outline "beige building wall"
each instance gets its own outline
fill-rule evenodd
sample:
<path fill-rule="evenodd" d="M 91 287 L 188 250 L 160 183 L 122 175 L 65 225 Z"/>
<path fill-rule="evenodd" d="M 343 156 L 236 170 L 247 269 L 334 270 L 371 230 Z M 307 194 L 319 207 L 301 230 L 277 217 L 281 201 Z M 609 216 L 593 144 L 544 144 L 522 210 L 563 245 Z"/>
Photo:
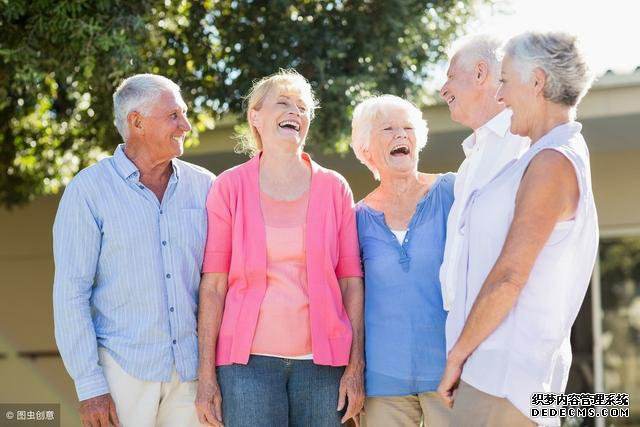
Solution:
<path fill-rule="evenodd" d="M 0 382 L 0 402 L 62 403 L 62 426 L 80 426 L 75 410 L 77 403 L 73 385 L 57 355 L 53 334 L 52 305 L 51 301 L 53 274 L 51 231 L 59 197 L 41 197 L 24 207 L 0 211 L 0 272 Z M 605 234 L 631 230 L 640 231 L 640 127 L 637 123 L 640 116 L 640 77 L 631 86 L 628 80 L 609 82 L 595 88 L 584 101 L 580 113 L 585 125 L 584 131 L 592 153 L 592 174 L 601 230 Z M 456 169 L 461 159 L 459 143 L 469 132 L 450 121 L 445 106 L 438 105 L 425 109 L 431 130 L 430 143 L 421 155 L 421 170 L 440 172 Z M 232 153 L 232 126 L 230 122 L 222 122 L 217 130 L 203 136 L 201 146 L 187 151 L 187 158 L 208 167 L 216 173 L 246 159 Z M 358 200 L 376 185 L 370 173 L 349 154 L 344 158 L 316 158 L 321 164 L 339 171 L 348 179 Z"/>

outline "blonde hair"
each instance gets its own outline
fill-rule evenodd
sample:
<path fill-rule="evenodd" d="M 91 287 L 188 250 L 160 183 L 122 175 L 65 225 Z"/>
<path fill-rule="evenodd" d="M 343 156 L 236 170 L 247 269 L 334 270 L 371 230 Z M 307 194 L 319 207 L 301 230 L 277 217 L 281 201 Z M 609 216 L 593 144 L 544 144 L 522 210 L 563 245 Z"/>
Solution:
<path fill-rule="evenodd" d="M 260 110 L 265 99 L 274 89 L 295 91 L 299 92 L 307 104 L 311 120 L 313 119 L 315 109 L 318 108 L 318 102 L 308 81 L 294 69 L 280 69 L 279 71 L 254 82 L 249 92 L 244 100 L 246 108 L 246 116 L 248 129 L 246 129 L 237 136 L 238 142 L 235 152 L 246 153 L 253 156 L 262 150 L 263 146 L 260 135 L 256 127 L 251 124 L 250 116 L 251 110 Z"/>

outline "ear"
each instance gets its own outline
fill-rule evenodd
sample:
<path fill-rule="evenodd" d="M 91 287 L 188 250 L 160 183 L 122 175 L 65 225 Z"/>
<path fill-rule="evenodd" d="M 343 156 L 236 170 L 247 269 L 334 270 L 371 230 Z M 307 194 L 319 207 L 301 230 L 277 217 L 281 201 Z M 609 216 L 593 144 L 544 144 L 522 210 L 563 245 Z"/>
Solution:
<path fill-rule="evenodd" d="M 534 86 L 534 90 L 536 95 L 543 94 L 544 89 L 546 82 L 547 77 L 545 72 L 540 68 L 536 67 L 533 71 L 532 76 Z"/>
<path fill-rule="evenodd" d="M 128 124 L 131 131 L 138 133 L 144 132 L 143 116 L 137 111 L 133 111 L 128 114 L 127 119 Z"/>
<path fill-rule="evenodd" d="M 255 127 L 258 128 L 260 124 L 260 114 L 258 110 L 252 109 L 249 113 L 249 117 L 250 125 Z"/>
<path fill-rule="evenodd" d="M 478 61 L 474 68 L 474 76 L 473 76 L 476 83 L 480 85 L 484 83 L 488 77 L 489 69 L 488 64 L 484 61 Z"/>
<path fill-rule="evenodd" d="M 364 158 L 367 161 L 365 162 L 371 163 L 372 159 L 372 157 L 371 152 L 367 149 L 363 149 L 362 153 Z"/>

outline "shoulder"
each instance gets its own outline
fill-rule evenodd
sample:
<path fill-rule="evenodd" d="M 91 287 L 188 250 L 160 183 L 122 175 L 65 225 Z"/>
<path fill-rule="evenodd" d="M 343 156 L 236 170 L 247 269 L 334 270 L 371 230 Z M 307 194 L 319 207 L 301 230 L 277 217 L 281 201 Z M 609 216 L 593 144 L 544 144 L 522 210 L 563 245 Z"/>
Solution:
<path fill-rule="evenodd" d="M 321 166 L 316 163 L 316 167 L 314 173 L 314 178 L 322 182 L 323 186 L 329 186 L 332 190 L 351 194 L 351 189 L 346 179 L 338 172 L 334 170 L 326 168 Z"/>
<path fill-rule="evenodd" d="M 546 148 L 535 154 L 528 165 L 525 175 L 534 175 L 539 178 L 553 181 L 565 175 L 575 175 L 573 164 L 569 151 L 561 148 L 554 147 L 552 148 Z"/>
<path fill-rule="evenodd" d="M 444 193 L 447 197 L 453 198 L 454 192 L 454 186 L 457 174 L 453 172 L 447 172 L 440 175 L 435 184 L 435 188 L 440 192 Z"/>
<path fill-rule="evenodd" d="M 562 151 L 555 148 L 545 148 L 533 156 L 526 169 L 523 176 L 519 192 L 519 197 L 523 197 L 527 194 L 535 194 L 542 195 L 547 194 L 551 197 L 571 197 L 579 187 L 578 178 L 573 160 Z"/>
<path fill-rule="evenodd" d="M 198 178 L 210 181 L 214 179 L 215 175 L 211 172 L 205 168 L 200 166 L 180 159 L 176 159 L 176 161 L 179 166 L 181 172 L 186 174 L 191 177 Z"/>
<path fill-rule="evenodd" d="M 230 168 L 222 172 L 215 178 L 214 187 L 224 189 L 228 191 L 234 188 L 240 188 L 245 180 L 249 171 L 251 164 L 251 158 L 250 160 Z"/>
<path fill-rule="evenodd" d="M 66 186 L 65 193 L 82 193 L 88 196 L 89 195 L 95 192 L 100 192 L 101 187 L 110 177 L 110 173 L 112 157 L 111 156 L 96 162 L 96 163 L 81 170 L 75 176 Z"/>

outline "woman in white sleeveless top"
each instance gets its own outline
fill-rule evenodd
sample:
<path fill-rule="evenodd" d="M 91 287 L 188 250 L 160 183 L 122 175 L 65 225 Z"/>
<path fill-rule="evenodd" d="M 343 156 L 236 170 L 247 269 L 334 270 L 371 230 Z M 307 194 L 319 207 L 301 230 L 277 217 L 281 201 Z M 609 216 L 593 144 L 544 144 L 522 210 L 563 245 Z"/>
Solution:
<path fill-rule="evenodd" d="M 598 242 L 597 216 L 592 192 L 588 150 L 581 133 L 581 125 L 574 121 L 575 107 L 590 86 L 591 78 L 587 65 L 574 37 L 563 33 L 526 33 L 515 37 L 506 44 L 498 99 L 512 109 L 511 132 L 532 139 L 531 147 L 521 158 L 510 162 L 491 182 L 469 195 L 457 229 L 463 237 L 466 262 L 459 263 L 461 282 L 457 284 L 456 298 L 446 324 L 448 356 L 447 365 L 438 392 L 453 407 L 452 426 L 494 426 L 559 425 L 559 418 L 539 413 L 531 403 L 532 393 L 564 393 L 571 362 L 570 331 L 585 295 L 595 260 Z"/>

